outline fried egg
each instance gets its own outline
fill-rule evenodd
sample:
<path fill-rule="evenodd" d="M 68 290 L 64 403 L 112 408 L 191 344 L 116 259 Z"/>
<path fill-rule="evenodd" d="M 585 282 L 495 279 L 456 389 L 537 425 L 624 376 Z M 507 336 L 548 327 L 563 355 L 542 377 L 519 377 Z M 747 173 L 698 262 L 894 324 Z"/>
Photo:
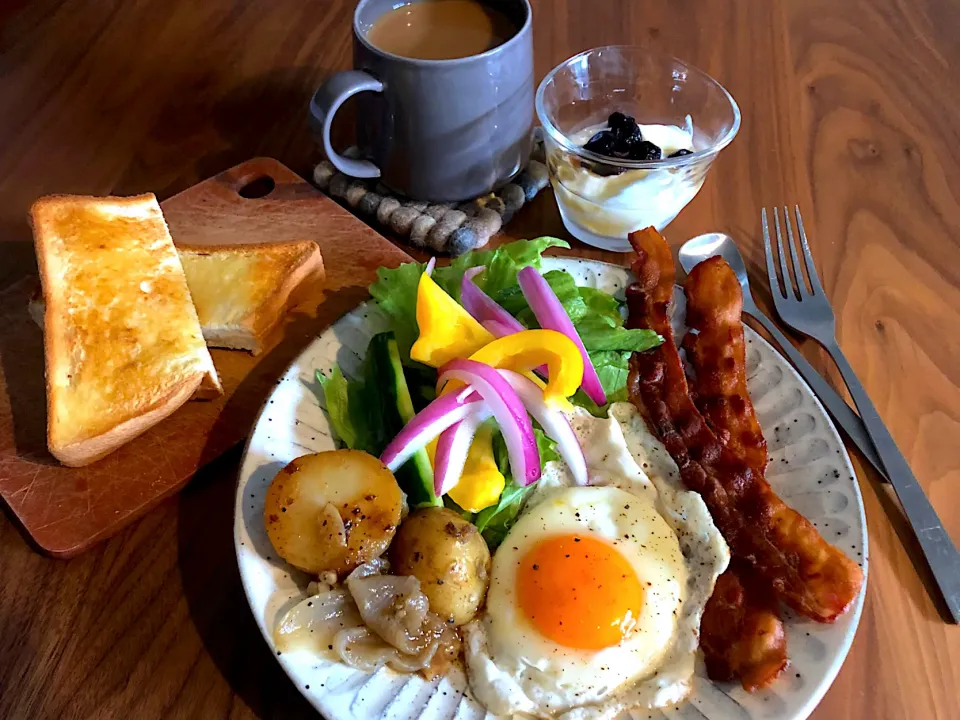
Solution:
<path fill-rule="evenodd" d="M 651 456 L 659 443 L 630 422 L 621 424 L 614 415 L 601 420 L 579 411 L 570 418 L 587 460 L 591 485 L 575 488 L 563 463 L 549 463 L 522 514 L 494 555 L 486 608 L 482 616 L 464 628 L 466 660 L 472 693 L 494 714 L 520 713 L 571 720 L 607 718 L 627 709 L 661 707 L 679 702 L 690 692 L 700 618 L 715 581 L 729 563 L 729 552 L 699 495 L 682 489 L 676 475 L 641 456 L 654 478 L 644 473 L 630 449 L 649 448 Z"/>

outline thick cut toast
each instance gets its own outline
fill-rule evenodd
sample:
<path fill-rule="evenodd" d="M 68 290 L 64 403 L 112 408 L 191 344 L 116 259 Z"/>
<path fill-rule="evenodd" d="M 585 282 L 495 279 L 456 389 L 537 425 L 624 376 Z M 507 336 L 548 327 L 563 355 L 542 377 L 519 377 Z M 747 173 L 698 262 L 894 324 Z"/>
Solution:
<path fill-rule="evenodd" d="M 96 461 L 156 424 L 186 402 L 205 379 L 219 390 L 220 386 L 191 298 L 183 270 L 155 197 L 151 194 L 125 198 L 99 198 L 76 196 L 54 196 L 38 199 L 30 213 L 45 305 L 43 315 L 48 417 L 48 448 L 65 465 L 80 466 Z"/>
<path fill-rule="evenodd" d="M 248 350 L 256 354 L 263 350 L 266 339 L 283 318 L 293 291 L 307 278 L 322 279 L 323 265 L 319 247 L 312 241 L 221 246 L 178 246 L 180 257 L 207 344 L 213 347 Z"/>
<path fill-rule="evenodd" d="M 307 277 L 322 281 L 324 269 L 318 247 L 311 241 L 219 246 L 179 246 L 178 251 L 200 322 L 203 334 L 208 346 L 251 351 L 255 354 L 262 349 L 263 340 L 282 319 L 293 292 Z M 29 303 L 29 314 L 42 329 L 45 306 L 39 287 Z"/>

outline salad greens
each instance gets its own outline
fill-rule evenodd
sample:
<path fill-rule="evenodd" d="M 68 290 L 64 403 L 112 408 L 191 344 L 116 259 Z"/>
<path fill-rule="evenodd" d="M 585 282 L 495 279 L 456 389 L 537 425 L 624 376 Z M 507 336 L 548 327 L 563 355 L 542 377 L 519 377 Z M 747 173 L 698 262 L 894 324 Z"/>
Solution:
<path fill-rule="evenodd" d="M 485 509 L 476 515 L 473 522 L 491 549 L 501 544 L 515 521 L 526 500 L 534 491 L 536 484 L 523 487 L 516 484 L 512 479 L 508 479 L 498 504 Z"/>
<path fill-rule="evenodd" d="M 421 276 L 425 268 L 425 263 L 405 263 L 394 269 L 379 268 L 377 272 L 377 281 L 370 285 L 369 291 L 380 307 L 391 319 L 391 326 L 395 333 L 403 360 L 410 363 L 409 352 L 419 333 L 416 318 L 417 288 Z"/>
<path fill-rule="evenodd" d="M 469 252 L 457 258 L 447 267 L 437 268 L 434 274 L 435 281 L 455 299 L 459 301 L 461 282 L 466 269 L 483 265 L 487 270 L 476 280 L 478 287 L 493 298 L 505 288 L 517 287 L 517 273 L 525 267 L 532 266 L 539 270 L 541 266 L 542 254 L 546 249 L 553 247 L 569 248 L 568 242 L 548 236 L 535 239 L 517 241 L 494 250 Z"/>
<path fill-rule="evenodd" d="M 349 381 L 343 376 L 339 367 L 335 365 L 329 378 L 316 370 L 316 377 L 323 391 L 327 411 L 335 433 L 348 448 L 361 450 L 377 455 L 383 450 L 380 440 L 380 434 L 375 426 L 378 419 L 363 410 L 368 407 L 367 386 L 362 380 Z"/>
<path fill-rule="evenodd" d="M 472 520 L 488 544 L 492 548 L 500 544 L 513 524 L 524 503 L 536 487 L 536 483 L 522 488 L 511 479 L 507 450 L 502 436 L 497 434 L 494 441 L 494 453 L 498 468 L 507 480 L 504 490 L 497 505 L 486 508 L 475 515 Z M 542 465 L 561 458 L 556 450 L 556 443 L 545 435 L 537 426 L 534 430 Z"/>
<path fill-rule="evenodd" d="M 569 247 L 568 243 L 555 238 L 545 237 L 532 240 L 521 240 L 490 251 L 473 251 L 456 258 L 449 266 L 435 269 L 432 277 L 442 289 L 459 302 L 461 283 L 465 270 L 483 265 L 488 269 L 477 279 L 478 286 L 488 294 L 494 296 L 506 288 L 515 288 L 518 293 L 517 272 L 525 266 L 534 266 L 539 270 L 543 251 L 551 247 Z M 408 263 L 393 269 L 379 268 L 377 281 L 370 286 L 370 292 L 382 310 L 390 316 L 392 328 L 396 334 L 402 358 L 409 363 L 409 352 L 419 333 L 416 320 L 417 291 L 420 277 L 425 267 L 425 263 Z"/>
<path fill-rule="evenodd" d="M 621 304 L 614 296 L 595 288 L 578 286 L 571 275 L 558 269 L 543 274 L 573 323 L 595 367 L 609 402 L 625 399 L 629 357 L 632 353 L 658 346 L 663 340 L 651 330 L 625 329 Z M 448 266 L 435 268 L 432 278 L 458 302 L 464 271 L 481 265 L 487 268 L 474 279 L 478 286 L 530 330 L 539 326 L 517 282 L 517 272 L 528 265 L 540 269 L 543 252 L 552 247 L 568 248 L 566 241 L 546 236 L 532 240 L 520 240 L 493 250 L 469 252 L 457 258 Z M 419 336 L 416 314 L 418 285 L 426 264 L 409 263 L 393 269 L 380 268 L 369 292 L 390 319 L 390 326 L 396 336 L 404 373 L 417 412 L 435 397 L 436 370 L 410 360 L 410 348 Z M 317 371 L 333 429 L 346 446 L 379 455 L 391 438 L 382 437 L 382 427 L 370 409 L 378 406 L 379 383 L 374 379 L 347 380 L 336 366 L 328 377 Z M 475 524 L 492 547 L 502 540 L 534 486 L 519 487 L 510 476 L 506 448 L 499 433 L 494 442 L 495 459 L 508 481 L 498 503 L 474 515 L 460 511 Z M 557 458 L 555 443 L 535 428 L 542 464 Z M 597 407 L 581 389 L 570 400 L 598 416 L 606 415 L 606 407 Z"/>

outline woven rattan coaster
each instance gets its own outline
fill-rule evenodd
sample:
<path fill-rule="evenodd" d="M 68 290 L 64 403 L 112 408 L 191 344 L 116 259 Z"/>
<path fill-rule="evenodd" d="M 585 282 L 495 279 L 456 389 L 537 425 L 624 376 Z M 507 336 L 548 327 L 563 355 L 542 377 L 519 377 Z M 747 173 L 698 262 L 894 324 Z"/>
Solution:
<path fill-rule="evenodd" d="M 314 167 L 313 180 L 318 188 L 331 196 L 344 202 L 366 220 L 371 220 L 409 242 L 414 247 L 457 256 L 487 244 L 524 204 L 532 200 L 550 182 L 544 160 L 542 141 L 538 139 L 529 164 L 511 182 L 496 192 L 462 203 L 429 204 L 400 197 L 376 181 L 354 179 L 338 172 L 326 159 Z"/>

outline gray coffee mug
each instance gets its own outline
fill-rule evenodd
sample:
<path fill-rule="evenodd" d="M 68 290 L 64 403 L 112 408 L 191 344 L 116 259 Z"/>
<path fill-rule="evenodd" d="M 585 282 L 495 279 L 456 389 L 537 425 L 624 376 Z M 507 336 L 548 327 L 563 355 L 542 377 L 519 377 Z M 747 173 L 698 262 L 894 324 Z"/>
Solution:
<path fill-rule="evenodd" d="M 510 180 L 526 163 L 531 153 L 534 83 L 531 9 L 528 0 L 482 0 L 508 17 L 519 30 L 508 41 L 482 54 L 451 60 L 424 60 L 403 57 L 375 48 L 366 37 L 371 27 L 385 13 L 397 6 L 396 0 L 360 0 L 353 17 L 355 70 L 335 74 L 316 93 L 310 103 L 310 124 L 329 159 L 344 174 L 359 178 L 380 178 L 385 186 L 414 199 L 438 202 L 463 201 L 487 193 Z M 364 160 L 346 158 L 331 147 L 330 131 L 333 117 L 345 100 L 358 93 L 357 145 Z"/>

